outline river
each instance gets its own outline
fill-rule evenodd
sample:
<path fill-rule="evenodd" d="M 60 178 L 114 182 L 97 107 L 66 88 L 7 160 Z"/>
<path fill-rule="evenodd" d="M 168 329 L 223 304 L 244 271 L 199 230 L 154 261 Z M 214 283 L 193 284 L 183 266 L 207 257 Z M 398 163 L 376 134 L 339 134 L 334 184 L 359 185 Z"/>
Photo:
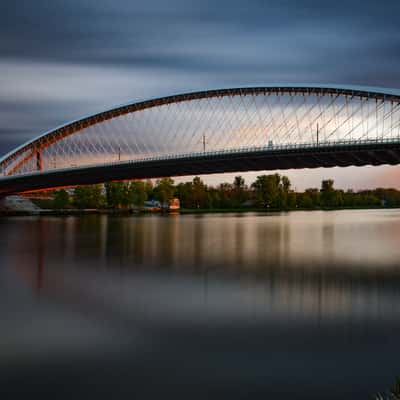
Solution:
<path fill-rule="evenodd" d="M 358 210 L 350 211 L 178 215 L 47 217 L 0 218 L 0 393 L 55 398 L 196 398 L 367 399 L 389 389 L 400 374 L 400 210 Z"/>

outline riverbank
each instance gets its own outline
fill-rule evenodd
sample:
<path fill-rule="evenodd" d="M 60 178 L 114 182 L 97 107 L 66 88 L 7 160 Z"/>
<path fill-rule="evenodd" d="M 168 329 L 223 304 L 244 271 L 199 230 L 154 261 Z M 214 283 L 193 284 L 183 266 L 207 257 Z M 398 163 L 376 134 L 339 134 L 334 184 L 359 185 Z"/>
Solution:
<path fill-rule="evenodd" d="M 180 212 L 182 214 L 192 214 L 225 213 L 263 213 L 267 212 L 276 213 L 285 212 L 308 211 L 310 212 L 315 211 L 329 211 L 352 210 L 365 210 L 372 209 L 370 210 L 383 209 L 395 209 L 400 208 L 396 206 L 392 207 L 375 206 L 377 207 L 369 206 L 359 206 L 357 207 L 343 207 L 331 208 L 327 207 L 305 208 L 289 208 L 285 209 L 269 208 L 234 208 L 230 209 L 226 208 L 220 209 L 181 209 Z"/>
<path fill-rule="evenodd" d="M 95 215 L 117 215 L 115 216 L 132 215 L 159 214 L 163 215 L 170 214 L 204 214 L 237 213 L 277 213 L 303 211 L 311 212 L 316 211 L 329 211 L 352 210 L 378 210 L 397 209 L 400 207 L 385 207 L 379 206 L 375 207 L 367 206 L 365 207 L 360 207 L 320 208 L 305 208 L 285 209 L 267 208 L 263 209 L 257 208 L 220 208 L 206 209 L 202 208 L 194 209 L 187 209 L 183 208 L 179 210 L 169 211 L 153 211 L 141 209 L 57 209 L 44 209 L 31 211 L 17 210 L 0 210 L 0 217 L 27 216 L 72 216 Z"/>
<path fill-rule="evenodd" d="M 58 210 L 52 209 L 43 209 L 39 210 L 32 211 L 16 210 L 0 210 L 0 217 L 23 216 L 38 216 L 36 215 L 45 216 L 70 216 L 93 215 L 122 215 L 139 214 L 139 212 L 135 210 L 129 209 L 62 209 Z"/>

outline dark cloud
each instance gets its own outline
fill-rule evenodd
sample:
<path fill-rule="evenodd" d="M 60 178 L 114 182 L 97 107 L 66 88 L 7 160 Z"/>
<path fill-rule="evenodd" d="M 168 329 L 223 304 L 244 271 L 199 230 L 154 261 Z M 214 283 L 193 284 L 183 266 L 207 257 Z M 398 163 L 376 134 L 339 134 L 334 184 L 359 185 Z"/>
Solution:
<path fill-rule="evenodd" d="M 145 2 L 104 0 L 91 1 L 69 0 L 34 0 L 9 0 L 1 3 L 0 10 L 1 35 L 0 52 L 3 57 L 81 63 L 92 63 L 153 66 L 160 68 L 178 68 L 191 69 L 216 68 L 216 64 L 223 62 L 226 52 L 239 62 L 239 67 L 245 64 L 251 73 L 252 64 L 257 68 L 272 59 L 278 63 L 281 55 L 294 50 L 302 55 L 292 69 L 310 67 L 315 52 L 322 56 L 356 56 L 352 50 L 363 51 L 373 57 L 375 47 L 397 45 L 400 39 L 397 18 L 400 8 L 398 2 L 385 1 L 384 5 L 378 2 L 337 1 L 333 2 L 309 1 L 239 1 L 235 0 L 207 1 L 149 1 Z M 254 48 L 251 56 L 242 45 Z M 232 68 L 236 68 L 236 63 L 231 60 Z M 240 43 L 235 42 L 240 37 Z"/>
<path fill-rule="evenodd" d="M 400 4 L 398 0 L 373 1 L 339 0 L 333 2 L 308 0 L 255 0 L 251 1 L 235 0 L 151 0 L 145 1 L 119 0 L 1 0 L 0 5 L 0 154 L 24 140 L 67 120 L 127 101 L 177 92 L 211 87 L 286 82 L 340 83 L 396 87 L 400 87 L 400 30 L 398 22 Z"/>

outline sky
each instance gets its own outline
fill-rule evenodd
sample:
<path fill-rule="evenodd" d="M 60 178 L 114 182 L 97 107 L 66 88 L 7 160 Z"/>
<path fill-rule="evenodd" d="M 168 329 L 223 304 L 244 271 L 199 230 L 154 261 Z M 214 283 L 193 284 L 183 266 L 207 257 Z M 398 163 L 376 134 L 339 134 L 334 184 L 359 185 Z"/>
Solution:
<path fill-rule="evenodd" d="M 1 0 L 0 5 L 0 155 L 34 137 L 67 121 L 124 103 L 182 92 L 232 86 L 292 83 L 348 84 L 400 88 L 400 26 L 397 19 L 400 14 L 400 1 L 338 0 L 334 1 L 294 0 L 271 1 L 267 0 L 149 0 L 145 1 L 125 0 Z M 318 187 L 322 178 L 334 178 L 337 187 L 361 189 L 379 186 L 400 188 L 400 167 L 358 167 L 289 171 L 281 171 L 290 177 L 295 188 Z M 233 174 L 205 177 L 208 184 L 232 180 Z M 249 183 L 261 172 L 244 174 Z"/>

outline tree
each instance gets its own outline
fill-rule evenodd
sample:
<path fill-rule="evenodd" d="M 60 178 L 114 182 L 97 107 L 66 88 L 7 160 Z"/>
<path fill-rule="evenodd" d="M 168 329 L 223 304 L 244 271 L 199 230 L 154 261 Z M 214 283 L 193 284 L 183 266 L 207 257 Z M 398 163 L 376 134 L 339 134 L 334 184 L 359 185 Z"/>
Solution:
<path fill-rule="evenodd" d="M 174 182 L 173 179 L 169 178 L 163 178 L 159 180 L 158 180 L 153 190 L 153 194 L 155 199 L 160 201 L 162 204 L 166 203 L 173 198 L 175 190 L 174 186 Z"/>
<path fill-rule="evenodd" d="M 121 186 L 120 199 L 120 205 L 125 208 L 129 207 L 132 203 L 131 199 L 130 197 L 131 193 L 130 189 L 131 183 L 127 182 L 123 182 Z"/>
<path fill-rule="evenodd" d="M 147 199 L 153 199 L 153 185 L 152 181 L 148 179 L 144 183 L 144 187 L 146 194 Z"/>
<path fill-rule="evenodd" d="M 298 197 L 298 204 L 300 208 L 309 209 L 311 209 L 315 207 L 315 205 L 313 202 L 313 200 L 310 194 L 306 191 L 307 192 L 301 193 Z"/>
<path fill-rule="evenodd" d="M 287 195 L 287 206 L 289 209 L 293 209 L 296 208 L 297 202 L 297 195 L 294 191 L 290 191 Z"/>
<path fill-rule="evenodd" d="M 142 207 L 147 199 L 147 195 L 145 183 L 141 181 L 133 181 L 135 182 L 131 182 L 129 189 L 129 203 L 139 207 Z"/>
<path fill-rule="evenodd" d="M 311 207 L 309 208 L 319 207 L 320 205 L 320 192 L 318 188 L 309 188 L 307 189 L 306 189 L 304 194 L 309 196 L 312 202 Z"/>
<path fill-rule="evenodd" d="M 331 178 L 327 180 L 323 180 L 321 184 L 321 205 L 325 207 L 335 207 L 337 204 L 337 194 L 334 188 L 334 182 Z"/>
<path fill-rule="evenodd" d="M 234 183 L 233 185 L 235 190 L 244 190 L 245 186 L 245 181 L 243 177 L 241 176 L 236 176 L 234 179 Z"/>
<path fill-rule="evenodd" d="M 214 196 L 213 191 L 207 189 L 205 197 L 204 208 L 211 209 L 215 207 L 217 205 L 214 205 Z"/>
<path fill-rule="evenodd" d="M 286 176 L 281 176 L 280 178 L 279 189 L 279 193 L 276 206 L 279 208 L 287 209 L 289 207 L 289 196 L 290 198 L 290 202 L 291 204 L 296 201 L 294 196 L 290 195 L 290 191 L 291 183 L 288 177 Z"/>
<path fill-rule="evenodd" d="M 264 175 L 258 176 L 252 186 L 255 190 L 256 196 L 256 202 L 260 205 L 265 208 L 269 207 L 273 207 L 277 205 L 277 200 L 280 193 L 280 184 L 281 178 L 279 174 L 274 174 L 272 175 Z"/>
<path fill-rule="evenodd" d="M 70 201 L 68 192 L 64 189 L 60 189 L 55 192 L 54 199 L 54 207 L 57 209 L 64 209 L 68 207 Z"/>
<path fill-rule="evenodd" d="M 281 184 L 283 192 L 287 193 L 289 192 L 291 187 L 291 183 L 288 177 L 283 175 L 281 178 Z"/>
<path fill-rule="evenodd" d="M 193 190 L 192 186 L 192 182 L 187 182 L 183 183 L 179 183 L 176 187 L 175 192 L 175 196 L 179 198 L 182 207 L 186 208 L 190 208 L 193 206 L 192 195 Z"/>
<path fill-rule="evenodd" d="M 232 205 L 232 200 L 233 188 L 232 184 L 228 183 L 224 182 L 226 183 L 221 183 L 218 188 L 219 198 L 219 206 L 222 208 L 230 208 Z"/>
<path fill-rule="evenodd" d="M 79 208 L 100 208 L 104 207 L 105 201 L 104 197 L 102 193 L 102 185 L 89 185 L 87 186 L 79 186 L 74 189 L 74 204 Z"/>
<path fill-rule="evenodd" d="M 323 180 L 321 184 L 321 191 L 320 202 L 323 207 L 339 207 L 344 206 L 345 202 L 346 195 L 343 190 L 334 190 L 334 181 L 330 179 L 328 180 Z"/>
<path fill-rule="evenodd" d="M 247 195 L 246 189 L 245 182 L 244 178 L 241 176 L 236 176 L 234 179 L 233 185 L 232 202 L 231 206 L 234 207 L 239 207 L 246 201 L 248 196 Z"/>
<path fill-rule="evenodd" d="M 113 208 L 118 208 L 122 206 L 127 204 L 127 185 L 122 182 L 109 182 L 105 184 L 105 186 L 107 203 L 108 207 Z"/>
<path fill-rule="evenodd" d="M 193 203 L 196 208 L 203 208 L 205 204 L 206 196 L 206 187 L 202 180 L 201 181 L 200 177 L 197 176 L 193 178 L 192 187 Z"/>

